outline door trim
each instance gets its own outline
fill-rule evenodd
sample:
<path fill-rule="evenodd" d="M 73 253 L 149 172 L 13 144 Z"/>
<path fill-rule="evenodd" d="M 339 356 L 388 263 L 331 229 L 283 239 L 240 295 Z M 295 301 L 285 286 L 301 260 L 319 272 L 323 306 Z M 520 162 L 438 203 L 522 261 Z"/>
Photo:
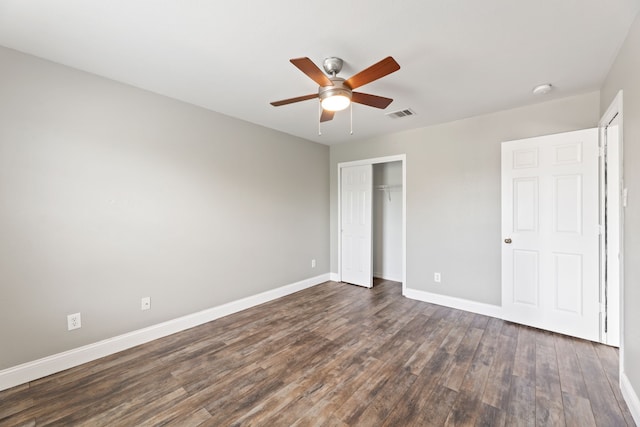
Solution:
<path fill-rule="evenodd" d="M 624 371 L 624 273 L 624 202 L 621 196 L 619 210 L 619 247 L 617 248 L 619 255 L 618 275 L 619 279 L 619 356 L 620 360 L 619 367 L 621 375 Z M 619 123 L 618 150 L 618 179 L 620 183 L 620 190 L 625 191 L 623 161 L 624 156 L 623 147 L 624 136 L 623 125 L 623 92 L 621 89 L 616 95 L 600 120 L 598 126 L 601 135 L 606 126 L 617 116 Z"/>
<path fill-rule="evenodd" d="M 396 155 L 338 163 L 337 168 L 338 177 L 337 181 L 338 189 L 338 252 L 338 280 L 342 281 L 342 243 L 340 227 L 342 216 L 341 198 L 342 196 L 342 168 L 346 167 L 355 166 L 370 165 L 400 161 L 402 162 L 402 253 L 402 293 L 405 297 L 407 285 L 406 280 L 406 154 Z"/>

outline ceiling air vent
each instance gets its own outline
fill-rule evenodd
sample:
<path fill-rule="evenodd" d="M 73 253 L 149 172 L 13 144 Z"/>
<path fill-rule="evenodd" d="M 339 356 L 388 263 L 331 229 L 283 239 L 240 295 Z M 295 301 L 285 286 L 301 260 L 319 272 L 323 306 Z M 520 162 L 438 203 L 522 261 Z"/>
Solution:
<path fill-rule="evenodd" d="M 387 113 L 386 116 L 387 116 L 394 119 L 406 117 L 410 116 L 415 115 L 414 111 L 410 109 L 403 109 L 405 110 L 400 110 L 393 112 Z"/>

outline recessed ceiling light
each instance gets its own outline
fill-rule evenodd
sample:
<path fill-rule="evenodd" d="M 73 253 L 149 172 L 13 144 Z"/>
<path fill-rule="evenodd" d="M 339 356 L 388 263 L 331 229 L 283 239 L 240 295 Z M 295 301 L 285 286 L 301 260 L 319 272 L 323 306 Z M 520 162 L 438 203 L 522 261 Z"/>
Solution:
<path fill-rule="evenodd" d="M 552 90 L 552 85 L 550 84 L 542 84 L 537 86 L 532 90 L 533 94 L 538 95 L 544 95 L 548 93 Z"/>

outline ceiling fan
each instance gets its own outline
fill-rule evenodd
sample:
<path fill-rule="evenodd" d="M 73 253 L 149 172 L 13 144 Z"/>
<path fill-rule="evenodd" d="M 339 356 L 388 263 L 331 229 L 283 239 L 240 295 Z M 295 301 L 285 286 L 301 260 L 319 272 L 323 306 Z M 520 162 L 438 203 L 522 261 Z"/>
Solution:
<path fill-rule="evenodd" d="M 311 94 L 270 103 L 274 106 L 280 106 L 316 98 L 320 98 L 322 110 L 320 122 L 332 120 L 336 111 L 344 110 L 353 102 L 377 108 L 385 109 L 394 99 L 353 91 L 353 90 L 383 77 L 400 69 L 399 64 L 390 56 L 346 79 L 336 76 L 342 70 L 343 60 L 335 57 L 326 58 L 323 63 L 323 67 L 328 76 L 307 57 L 290 59 L 290 62 L 318 84 L 319 88 L 317 94 Z"/>

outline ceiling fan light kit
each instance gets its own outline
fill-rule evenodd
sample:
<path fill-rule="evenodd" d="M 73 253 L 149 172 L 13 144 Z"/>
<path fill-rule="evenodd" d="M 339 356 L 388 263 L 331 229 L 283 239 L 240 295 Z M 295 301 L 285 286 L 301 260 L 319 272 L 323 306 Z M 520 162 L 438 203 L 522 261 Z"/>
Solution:
<path fill-rule="evenodd" d="M 326 110 L 335 112 L 337 111 L 341 111 L 345 109 L 350 105 L 351 101 L 351 97 L 346 95 L 334 94 L 336 95 L 331 95 L 322 99 L 321 104 L 323 109 Z"/>
<path fill-rule="evenodd" d="M 345 109 L 350 105 L 352 97 L 352 91 L 349 87 L 344 85 L 344 79 L 335 77 L 330 79 L 333 82 L 333 86 L 320 87 L 319 90 L 318 95 L 321 101 L 322 109 L 330 111 L 340 111 Z"/>
<path fill-rule="evenodd" d="M 320 99 L 320 122 L 332 120 L 335 112 L 348 108 L 353 102 L 381 109 L 386 108 L 394 99 L 352 91 L 356 88 L 372 82 L 398 70 L 400 66 L 393 58 L 389 56 L 346 80 L 336 75 L 341 71 L 343 63 L 342 59 L 335 57 L 326 58 L 323 63 L 323 67 L 326 74 L 307 57 L 290 59 L 289 61 L 319 85 L 317 95 L 308 95 L 272 102 L 272 106 L 280 106 L 316 98 Z"/>

